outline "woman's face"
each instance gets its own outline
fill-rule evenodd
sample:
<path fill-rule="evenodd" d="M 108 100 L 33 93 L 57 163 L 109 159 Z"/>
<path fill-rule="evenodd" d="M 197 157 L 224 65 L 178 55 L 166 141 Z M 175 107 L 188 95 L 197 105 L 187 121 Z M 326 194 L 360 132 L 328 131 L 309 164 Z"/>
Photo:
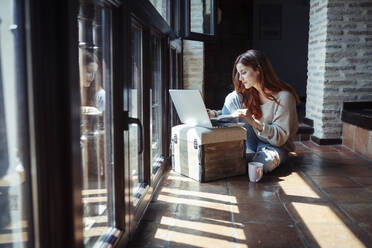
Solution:
<path fill-rule="evenodd" d="M 84 70 L 82 74 L 82 79 L 84 88 L 85 87 L 90 87 L 92 82 L 94 81 L 98 69 L 98 65 L 95 63 L 90 63 L 85 66 L 83 66 L 83 70 Z"/>
<path fill-rule="evenodd" d="M 258 70 L 254 70 L 252 67 L 243 65 L 244 64 L 238 63 L 236 66 L 236 68 L 239 74 L 239 79 L 242 83 L 246 89 L 248 89 L 256 85 L 257 85 L 259 72 Z"/>

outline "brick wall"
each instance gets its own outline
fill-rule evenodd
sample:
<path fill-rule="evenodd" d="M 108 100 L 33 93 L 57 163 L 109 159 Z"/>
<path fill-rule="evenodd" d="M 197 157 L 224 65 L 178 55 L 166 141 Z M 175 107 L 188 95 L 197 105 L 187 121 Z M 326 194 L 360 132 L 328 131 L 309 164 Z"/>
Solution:
<path fill-rule="evenodd" d="M 341 117 L 342 103 L 345 101 L 372 101 L 372 0 L 310 0 L 310 21 L 308 51 L 308 71 L 307 90 L 306 117 L 314 121 L 314 136 L 320 139 L 340 139 L 342 134 L 342 124 Z"/>
<path fill-rule="evenodd" d="M 183 40 L 183 47 L 184 51 L 183 56 L 183 65 L 184 89 L 198 89 L 204 96 L 203 84 L 204 80 L 204 43 L 199 41 Z"/>
<path fill-rule="evenodd" d="M 184 89 L 197 89 L 204 95 L 204 57 L 204 43 L 199 41 L 183 40 L 183 67 Z M 202 23 L 203 6 L 201 0 L 193 0 L 191 7 L 193 18 L 191 19 L 192 23 L 191 22 L 192 31 L 202 33 L 202 29 L 203 21 Z"/>

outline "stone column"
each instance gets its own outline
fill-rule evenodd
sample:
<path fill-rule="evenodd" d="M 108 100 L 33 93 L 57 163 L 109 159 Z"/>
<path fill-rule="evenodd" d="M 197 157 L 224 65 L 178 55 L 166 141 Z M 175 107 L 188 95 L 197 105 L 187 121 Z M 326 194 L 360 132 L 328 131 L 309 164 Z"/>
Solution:
<path fill-rule="evenodd" d="M 341 143 L 342 131 L 341 111 L 343 102 L 348 101 L 372 101 L 372 0 L 310 0 L 310 19 L 309 40 L 307 93 L 306 112 L 306 118 L 313 120 L 314 126 L 314 133 L 312 139 L 318 143 Z"/>

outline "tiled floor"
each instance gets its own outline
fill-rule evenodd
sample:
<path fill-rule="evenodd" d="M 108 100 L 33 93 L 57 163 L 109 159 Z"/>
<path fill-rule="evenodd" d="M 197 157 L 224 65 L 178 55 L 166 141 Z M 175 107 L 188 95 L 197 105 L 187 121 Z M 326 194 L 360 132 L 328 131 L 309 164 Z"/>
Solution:
<path fill-rule="evenodd" d="M 372 162 L 364 159 L 342 146 L 318 146 L 310 141 L 297 144 L 297 153 L 284 165 L 267 175 L 258 183 L 250 183 L 247 176 L 234 177 L 209 183 L 200 183 L 169 171 L 138 228 L 129 247 L 306 247 L 372 247 Z"/>

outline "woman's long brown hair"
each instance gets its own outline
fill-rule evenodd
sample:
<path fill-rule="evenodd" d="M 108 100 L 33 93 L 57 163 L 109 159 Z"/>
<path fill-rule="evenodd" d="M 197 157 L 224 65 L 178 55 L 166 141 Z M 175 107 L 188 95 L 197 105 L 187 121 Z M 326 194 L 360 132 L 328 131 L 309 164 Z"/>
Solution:
<path fill-rule="evenodd" d="M 236 92 L 241 93 L 243 97 L 243 103 L 248 110 L 248 112 L 254 116 L 254 118 L 259 119 L 262 117 L 262 112 L 260 104 L 259 92 L 253 87 L 246 89 L 242 83 L 239 79 L 239 73 L 236 68 L 237 64 L 242 64 L 242 65 L 251 67 L 254 70 L 259 71 L 258 82 L 260 87 L 266 98 L 275 102 L 279 104 L 278 100 L 270 93 L 275 93 L 279 92 L 283 90 L 288 91 L 295 97 L 297 103 L 300 103 L 300 99 L 295 91 L 290 85 L 283 81 L 279 79 L 274 70 L 270 62 L 262 52 L 257 50 L 249 50 L 244 53 L 238 56 L 234 64 L 232 75 L 232 79 L 234 84 L 234 88 Z"/>

